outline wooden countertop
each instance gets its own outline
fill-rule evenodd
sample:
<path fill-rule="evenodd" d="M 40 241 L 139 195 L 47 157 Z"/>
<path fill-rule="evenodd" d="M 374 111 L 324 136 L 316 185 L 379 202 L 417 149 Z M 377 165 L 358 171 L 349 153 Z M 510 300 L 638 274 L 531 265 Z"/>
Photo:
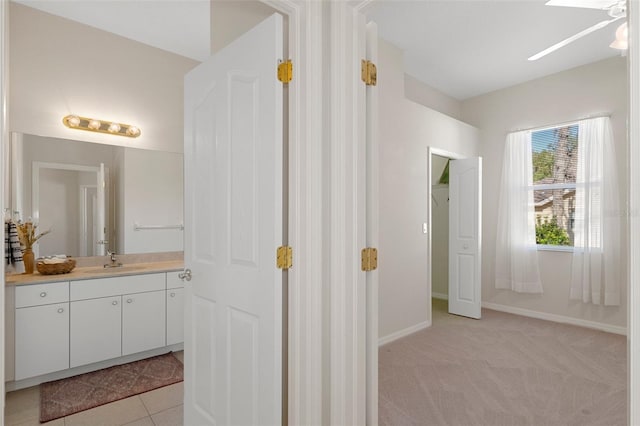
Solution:
<path fill-rule="evenodd" d="M 69 273 L 65 274 L 47 275 L 41 275 L 37 271 L 32 274 L 13 274 L 5 276 L 5 280 L 6 286 L 11 286 L 52 282 L 72 281 L 121 276 L 146 274 L 177 271 L 182 270 L 185 266 L 183 260 L 174 260 L 170 261 L 161 261 L 145 263 L 135 263 L 125 264 L 121 267 L 111 268 L 105 268 L 102 266 L 82 267 L 78 267 Z"/>

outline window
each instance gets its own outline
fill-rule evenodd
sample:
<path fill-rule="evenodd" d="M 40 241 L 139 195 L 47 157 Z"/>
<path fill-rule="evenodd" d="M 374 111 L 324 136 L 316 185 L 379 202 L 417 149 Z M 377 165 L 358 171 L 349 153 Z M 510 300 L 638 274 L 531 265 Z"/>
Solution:
<path fill-rule="evenodd" d="M 536 241 L 537 245 L 554 246 L 573 246 L 575 232 L 576 182 L 578 158 L 578 125 L 546 129 L 532 132 L 531 137 L 533 188 L 536 228 Z"/>

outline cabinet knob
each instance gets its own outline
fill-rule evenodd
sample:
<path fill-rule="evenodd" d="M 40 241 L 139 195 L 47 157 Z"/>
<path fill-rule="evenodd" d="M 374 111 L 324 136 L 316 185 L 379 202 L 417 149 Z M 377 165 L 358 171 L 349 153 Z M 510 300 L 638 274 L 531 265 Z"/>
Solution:
<path fill-rule="evenodd" d="M 59 313 L 63 313 L 64 312 L 64 308 L 60 308 L 56 311 Z"/>
<path fill-rule="evenodd" d="M 175 293 L 171 292 L 173 293 L 170 293 L 170 297 L 175 297 Z"/>
<path fill-rule="evenodd" d="M 113 302 L 112 300 L 112 305 L 116 306 L 117 304 L 118 306 L 118 303 L 115 299 Z"/>
<path fill-rule="evenodd" d="M 40 297 L 46 297 L 47 295 L 47 293 L 45 292 L 41 292 L 40 295 Z"/>
<path fill-rule="evenodd" d="M 131 299 L 127 299 L 127 303 L 131 303 L 134 301 Z"/>

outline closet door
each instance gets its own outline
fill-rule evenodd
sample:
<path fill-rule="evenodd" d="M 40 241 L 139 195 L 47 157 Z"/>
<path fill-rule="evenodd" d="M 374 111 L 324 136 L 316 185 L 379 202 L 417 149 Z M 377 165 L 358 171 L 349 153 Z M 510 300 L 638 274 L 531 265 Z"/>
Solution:
<path fill-rule="evenodd" d="M 481 314 L 481 184 L 482 162 L 480 156 L 466 159 L 450 161 L 449 180 L 450 184 L 449 229 L 449 313 L 479 319 Z"/>

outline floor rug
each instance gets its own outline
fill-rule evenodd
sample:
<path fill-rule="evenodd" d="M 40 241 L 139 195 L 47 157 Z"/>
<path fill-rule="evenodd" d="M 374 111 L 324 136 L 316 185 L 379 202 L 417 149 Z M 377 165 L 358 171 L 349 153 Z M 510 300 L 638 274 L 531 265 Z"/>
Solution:
<path fill-rule="evenodd" d="M 60 380 L 40 384 L 40 422 L 42 423 L 132 396 L 175 383 L 183 381 L 183 365 L 171 352 L 163 355 L 112 367 Z"/>

